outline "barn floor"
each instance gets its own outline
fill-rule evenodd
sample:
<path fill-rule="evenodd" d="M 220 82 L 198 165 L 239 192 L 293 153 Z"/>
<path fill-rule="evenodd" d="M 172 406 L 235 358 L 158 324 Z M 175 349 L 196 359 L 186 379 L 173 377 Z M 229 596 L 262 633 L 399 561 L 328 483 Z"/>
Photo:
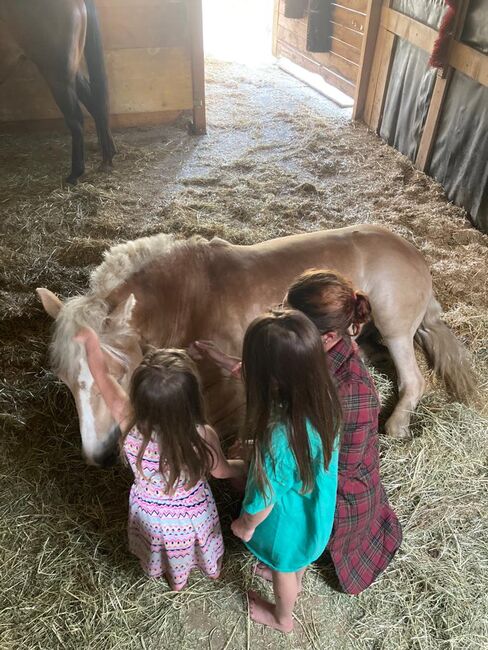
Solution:
<path fill-rule="evenodd" d="M 389 650 L 486 649 L 488 611 L 487 450 L 488 422 L 475 409 L 448 402 L 443 388 L 433 381 L 415 416 L 412 441 L 381 440 L 383 474 L 387 491 L 404 527 L 404 545 L 389 569 L 366 593 L 354 598 L 334 592 L 327 569 L 319 564 L 306 575 L 305 590 L 296 608 L 296 630 L 289 638 L 253 625 L 247 617 L 243 594 L 251 583 L 269 593 L 269 588 L 252 576 L 252 561 L 230 534 L 229 523 L 239 505 L 224 485 L 216 487 L 227 543 L 226 567 L 218 584 L 194 576 L 189 588 L 180 594 L 170 593 L 163 582 L 146 580 L 125 548 L 125 522 L 130 475 L 122 466 L 106 472 L 83 465 L 74 406 L 66 389 L 49 373 L 47 355 L 50 326 L 33 291 L 43 285 L 66 297 L 85 291 L 89 272 L 112 243 L 162 231 L 188 235 L 220 236 L 241 244 L 297 232 L 364 222 L 385 224 L 417 245 L 430 262 L 437 294 L 444 307 L 446 319 L 471 350 L 485 392 L 488 378 L 488 238 L 471 227 L 462 210 L 448 203 L 441 188 L 360 125 L 350 124 L 347 114 L 272 66 L 252 70 L 233 64 L 208 63 L 209 135 L 198 139 L 187 135 L 184 122 L 168 127 L 124 131 L 117 135 L 119 153 L 113 173 L 100 176 L 94 138 L 89 139 L 87 178 L 74 189 L 62 188 L 60 175 L 68 170 L 69 142 L 65 135 L 0 135 L 0 289 L 1 309 L 0 332 L 2 375 L 0 389 L 0 648 L 118 649 L 202 648 L 226 650 L 248 648 Z M 391 375 L 380 369 L 375 376 L 387 404 L 393 392 Z"/>

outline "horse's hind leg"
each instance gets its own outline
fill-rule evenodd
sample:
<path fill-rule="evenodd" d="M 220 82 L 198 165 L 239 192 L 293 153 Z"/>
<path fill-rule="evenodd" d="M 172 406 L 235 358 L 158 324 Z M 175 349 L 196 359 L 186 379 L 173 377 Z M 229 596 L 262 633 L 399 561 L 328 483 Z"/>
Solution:
<path fill-rule="evenodd" d="M 70 175 L 66 178 L 66 182 L 72 184 L 76 184 L 77 180 L 85 171 L 84 145 L 83 122 L 83 115 L 76 91 L 74 80 L 67 82 L 62 82 L 58 80 L 48 80 L 53 95 L 56 102 L 63 114 L 66 123 L 71 133 L 72 139 L 72 163 Z"/>
<path fill-rule="evenodd" d="M 102 157 L 104 165 L 111 166 L 113 157 L 117 151 L 108 125 L 108 116 L 105 115 L 103 110 L 100 110 L 94 97 L 91 90 L 90 84 L 87 78 L 79 72 L 76 77 L 76 87 L 79 98 L 92 116 L 95 122 L 99 142 L 102 152 Z"/>
<path fill-rule="evenodd" d="M 385 338 L 384 342 L 388 348 L 394 362 L 398 378 L 399 400 L 392 414 L 385 425 L 386 432 L 393 437 L 404 438 L 409 436 L 409 430 L 410 418 L 424 392 L 425 382 L 416 362 L 412 335 Z"/>

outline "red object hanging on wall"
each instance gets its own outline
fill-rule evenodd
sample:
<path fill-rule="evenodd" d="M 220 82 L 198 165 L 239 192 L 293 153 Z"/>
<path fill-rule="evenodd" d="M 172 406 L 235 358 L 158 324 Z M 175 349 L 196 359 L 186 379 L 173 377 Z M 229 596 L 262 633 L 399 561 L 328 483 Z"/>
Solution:
<path fill-rule="evenodd" d="M 444 68 L 448 63 L 449 47 L 453 32 L 458 2 L 457 0 L 444 0 L 448 7 L 440 25 L 438 38 L 436 40 L 428 63 L 433 67 L 438 68 Z"/>

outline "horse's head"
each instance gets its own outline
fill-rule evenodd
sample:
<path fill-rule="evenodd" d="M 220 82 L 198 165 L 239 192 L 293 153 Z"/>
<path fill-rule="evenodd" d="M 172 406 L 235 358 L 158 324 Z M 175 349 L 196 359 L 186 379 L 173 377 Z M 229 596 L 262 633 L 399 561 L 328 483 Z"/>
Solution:
<path fill-rule="evenodd" d="M 55 328 L 51 346 L 51 359 L 54 372 L 68 386 L 74 397 L 79 417 L 83 454 L 89 464 L 105 467 L 113 464 L 117 460 L 119 430 L 96 386 L 88 367 L 83 346 L 73 341 L 73 337 L 81 326 L 89 325 L 98 333 L 109 371 L 124 389 L 128 390 L 129 382 L 133 371 L 142 359 L 139 338 L 130 325 L 135 299 L 133 295 L 109 313 L 109 308 L 105 301 L 88 296 L 73 298 L 64 303 L 50 291 L 44 288 L 37 291 L 45 310 L 55 321 Z"/>

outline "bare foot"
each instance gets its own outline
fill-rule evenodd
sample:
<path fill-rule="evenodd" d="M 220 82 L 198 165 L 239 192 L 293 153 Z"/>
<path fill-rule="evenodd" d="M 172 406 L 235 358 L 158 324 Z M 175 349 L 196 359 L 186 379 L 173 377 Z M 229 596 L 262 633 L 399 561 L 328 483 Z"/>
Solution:
<path fill-rule="evenodd" d="M 270 582 L 272 582 L 273 578 L 272 577 L 272 572 L 270 568 L 264 564 L 258 561 L 255 565 L 254 570 L 254 574 Z"/>
<path fill-rule="evenodd" d="M 292 632 L 294 626 L 293 619 L 285 620 L 278 620 L 275 613 L 276 609 L 276 606 L 263 599 L 254 591 L 249 591 L 248 594 L 250 613 L 251 619 L 257 623 L 273 628 L 284 633 L 288 633 Z"/>
<path fill-rule="evenodd" d="M 254 574 L 264 579 L 269 582 L 273 582 L 272 570 L 266 565 L 260 562 L 256 562 L 254 569 Z M 297 578 L 298 585 L 298 589 L 297 593 L 300 594 L 302 591 L 302 574 L 299 579 Z"/>

